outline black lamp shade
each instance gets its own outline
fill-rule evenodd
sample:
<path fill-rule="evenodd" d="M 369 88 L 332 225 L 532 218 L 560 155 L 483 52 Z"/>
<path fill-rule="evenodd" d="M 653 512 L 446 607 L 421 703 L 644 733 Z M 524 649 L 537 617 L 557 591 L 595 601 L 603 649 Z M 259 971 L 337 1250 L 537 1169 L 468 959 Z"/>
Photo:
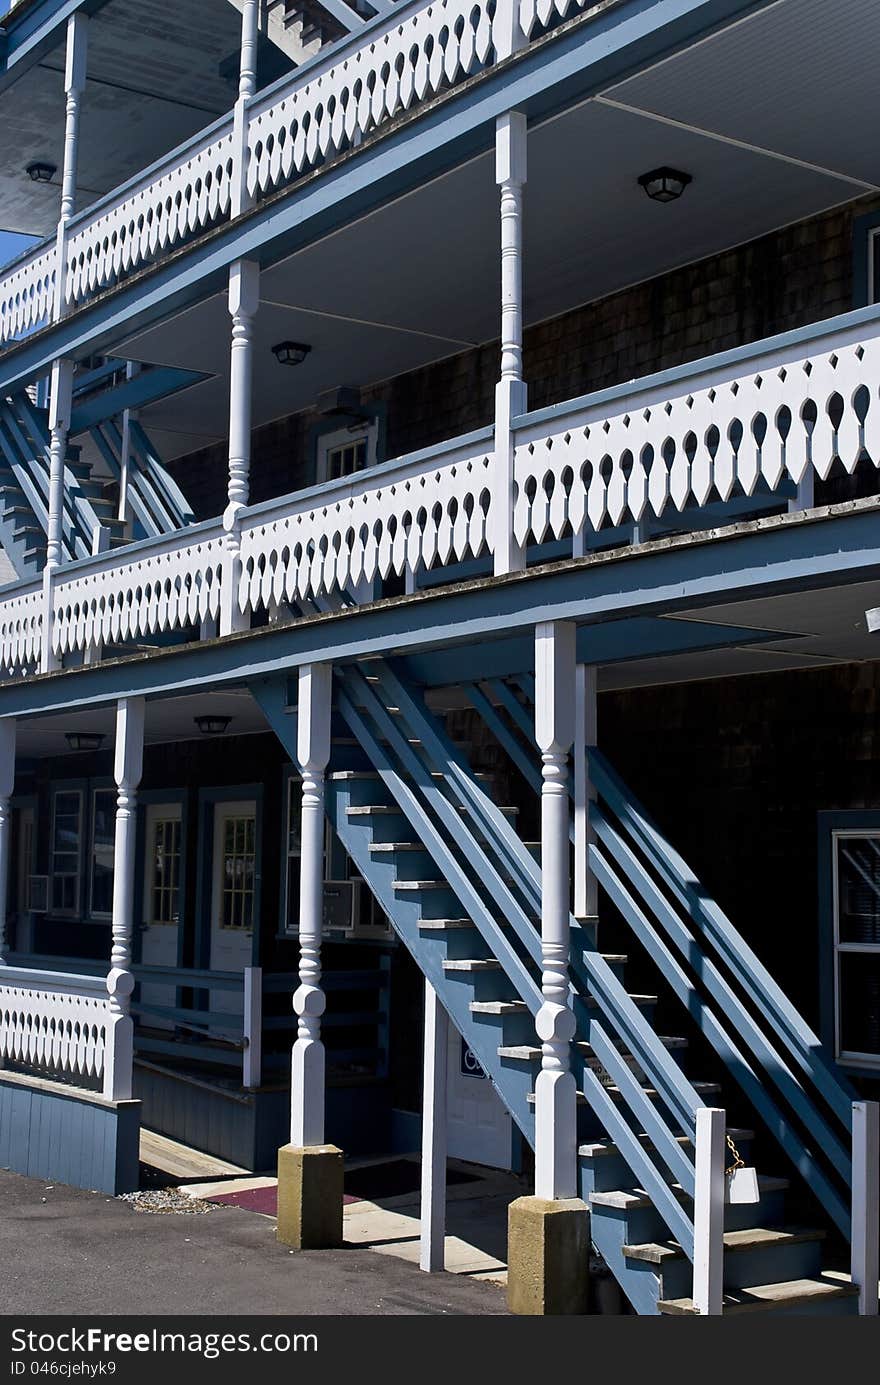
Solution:
<path fill-rule="evenodd" d="M 685 188 L 693 181 L 692 176 L 679 170 L 664 166 L 651 171 L 641 176 L 638 180 L 639 184 L 652 200 L 663 203 L 675 201 L 681 196 Z"/>
<path fill-rule="evenodd" d="M 285 341 L 274 346 L 272 350 L 279 364 L 290 366 L 300 365 L 311 351 L 311 345 L 289 341 Z"/>

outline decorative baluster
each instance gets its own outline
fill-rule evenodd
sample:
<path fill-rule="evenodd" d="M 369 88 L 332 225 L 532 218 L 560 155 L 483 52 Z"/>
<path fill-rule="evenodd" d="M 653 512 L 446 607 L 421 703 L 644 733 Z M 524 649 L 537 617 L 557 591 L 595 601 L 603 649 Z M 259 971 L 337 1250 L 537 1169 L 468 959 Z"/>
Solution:
<path fill-rule="evenodd" d="M 527 128 L 525 115 L 520 112 L 509 112 L 498 119 L 496 126 L 496 181 L 500 188 L 501 242 L 501 377 L 496 388 L 495 407 L 495 447 L 493 501 L 494 514 L 493 539 L 495 573 L 500 574 L 521 569 L 525 562 L 525 549 L 514 537 L 514 437 L 511 420 L 526 411 L 527 389 L 522 377 L 522 310 L 523 294 L 522 271 L 522 192 L 527 176 Z"/>
<path fill-rule="evenodd" d="M 324 865 L 324 779 L 330 755 L 332 672 L 330 665 L 304 665 L 299 671 L 297 757 L 302 776 L 299 919 L 300 983 L 292 1001 L 299 1025 L 292 1055 L 291 1092 L 291 1143 L 279 1150 L 277 1239 L 298 1248 L 317 1248 L 342 1243 L 343 1156 L 340 1150 L 325 1143 L 325 1052 L 321 1037 L 321 1019 L 327 1002 L 320 984 Z"/>
<path fill-rule="evenodd" d="M 131 947 L 134 901 L 134 877 L 136 858 L 137 790 L 142 775 L 145 710 L 144 697 L 120 699 L 117 707 L 114 776 L 118 791 L 115 829 L 111 966 L 107 979 L 109 1006 L 104 1063 L 104 1095 L 111 1100 L 128 1100 L 132 1094 L 133 1030 L 129 1009 L 134 980 L 131 969 Z"/>
<path fill-rule="evenodd" d="M 536 739 L 542 754 L 541 838 L 542 894 L 541 905 L 542 1005 L 535 1024 L 542 1043 L 542 1068 L 536 1083 L 536 1195 L 547 1200 L 576 1197 L 576 1084 L 570 1069 L 570 1043 L 576 1032 L 569 991 L 570 901 L 568 756 L 575 734 L 575 625 L 565 622 L 548 622 L 537 625 L 535 647 Z"/>
<path fill-rule="evenodd" d="M 332 670 L 329 665 L 304 666 L 299 677 L 298 730 L 298 758 L 302 775 L 299 940 L 300 948 L 299 987 L 294 997 L 294 1009 L 299 1018 L 298 1034 L 293 1051 L 293 1075 L 291 1117 L 291 1141 L 295 1146 L 322 1145 L 324 1138 L 325 1051 L 321 1038 L 321 1018 L 325 1008 L 325 996 L 320 986 L 324 864 L 324 776 L 330 753 L 330 721 Z"/>
<path fill-rule="evenodd" d="M 247 627 L 238 599 L 241 568 L 241 511 L 248 505 L 251 443 L 253 356 L 253 326 L 259 303 L 259 267 L 258 262 L 243 260 L 231 265 L 229 281 L 229 310 L 232 317 L 232 336 L 230 362 L 230 395 L 228 505 L 224 514 L 225 552 L 220 633 L 225 634 Z"/>
<path fill-rule="evenodd" d="M 6 937 L 8 888 L 11 839 L 11 822 L 10 799 L 13 793 L 15 777 L 16 723 L 14 719 L 0 720 L 0 966 L 5 965 L 5 952 L 10 940 Z"/>
<path fill-rule="evenodd" d="M 57 322 L 64 314 L 66 298 L 67 227 L 76 209 L 76 190 L 78 166 L 80 117 L 82 100 L 86 79 L 89 19 L 81 9 L 68 19 L 65 76 L 66 99 L 64 156 L 60 213 L 56 244 L 56 270 L 54 318 Z"/>

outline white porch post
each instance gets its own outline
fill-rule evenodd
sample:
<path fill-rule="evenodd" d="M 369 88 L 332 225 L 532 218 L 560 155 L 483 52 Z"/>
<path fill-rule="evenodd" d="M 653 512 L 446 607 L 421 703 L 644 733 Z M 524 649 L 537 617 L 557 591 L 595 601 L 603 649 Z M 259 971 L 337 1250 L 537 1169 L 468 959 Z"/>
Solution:
<path fill-rule="evenodd" d="M 240 516 L 249 499 L 251 443 L 253 359 L 253 326 L 259 303 L 259 265 L 256 261 L 241 260 L 231 265 L 229 281 L 229 309 L 232 319 L 230 376 L 228 503 L 224 516 L 224 528 L 226 532 L 227 569 L 224 575 L 220 633 L 227 634 L 244 627 L 245 621 L 238 606 L 237 593 L 240 568 Z"/>
<path fill-rule="evenodd" d="M 576 1083 L 570 1069 L 570 1044 L 576 1028 L 570 1000 L 569 972 L 571 883 L 569 834 L 568 757 L 575 733 L 575 626 L 568 622 L 545 622 L 535 628 L 536 739 L 542 754 L 541 841 L 542 890 L 541 933 L 543 1003 L 535 1023 L 542 1046 L 542 1067 L 536 1083 L 536 1196 L 547 1200 L 575 1198 L 577 1194 L 576 1157 Z"/>
<path fill-rule="evenodd" d="M 118 791 L 115 829 L 111 968 L 107 978 L 107 988 L 110 999 L 110 1014 L 105 1061 L 104 1095 L 113 1100 L 128 1100 L 132 1093 L 133 1028 L 129 1011 L 130 999 L 134 986 L 131 963 L 137 812 L 137 789 L 142 776 L 145 705 L 144 697 L 120 698 L 117 708 L 114 776 Z"/>
<path fill-rule="evenodd" d="M 302 776 L 299 939 L 300 945 L 299 985 L 292 1004 L 300 1022 L 292 1056 L 291 1144 L 298 1148 L 323 1145 L 325 1121 L 325 1052 L 321 1037 L 321 1017 L 325 1009 L 325 995 L 320 986 L 324 864 L 324 777 L 330 754 L 332 669 L 330 665 L 305 665 L 299 672 L 297 754 Z"/>
<path fill-rule="evenodd" d="M 857 1101 L 852 1106 L 852 1203 L 851 1270 L 852 1280 L 859 1288 L 859 1314 L 869 1316 L 878 1315 L 878 1280 L 880 1276 L 880 1250 L 878 1246 L 878 1223 L 880 1219 L 880 1104 L 872 1101 Z"/>
<path fill-rule="evenodd" d="M 82 97 L 86 82 L 89 18 L 84 12 L 78 11 L 68 19 L 66 43 L 65 84 L 66 103 L 64 155 L 60 212 L 57 236 L 57 266 L 55 290 L 54 319 L 59 320 L 64 314 L 66 298 L 65 288 L 66 268 L 67 227 L 76 210 L 76 189 L 78 169 L 79 137 Z"/>
<path fill-rule="evenodd" d="M 593 665 L 578 664 L 576 671 L 576 689 L 574 769 L 574 914 L 579 920 L 596 924 L 598 912 L 598 886 L 589 862 L 589 848 L 592 837 L 589 820 L 590 806 L 595 798 L 595 791 L 590 779 L 587 749 L 597 744 L 597 668 Z"/>
<path fill-rule="evenodd" d="M 14 789 L 16 740 L 16 721 L 12 719 L 0 720 L 0 966 L 5 965 L 5 951 L 9 941 L 6 935 L 8 886 L 10 865 L 11 821 L 10 800 Z"/>
<path fill-rule="evenodd" d="M 726 1113 L 723 1109 L 703 1107 L 696 1111 L 693 1288 L 693 1301 L 698 1313 L 705 1315 L 721 1315 L 723 1299 L 724 1172 L 725 1156 Z"/>
<path fill-rule="evenodd" d="M 447 1126 L 447 1068 L 449 1025 L 448 1015 L 431 984 L 425 980 L 425 1012 L 422 1122 L 420 1257 L 420 1268 L 427 1272 L 438 1272 L 445 1268 Z"/>
<path fill-rule="evenodd" d="M 527 177 L 527 128 L 525 114 L 515 111 L 499 117 L 496 124 L 496 181 L 500 189 L 501 248 L 501 376 L 496 388 L 493 504 L 494 510 L 494 570 L 498 575 L 524 567 L 524 547 L 516 542 L 513 532 L 513 486 L 514 442 L 510 420 L 526 410 L 527 392 L 522 370 L 523 261 L 522 236 L 523 187 Z"/>
<path fill-rule="evenodd" d="M 46 562 L 43 574 L 44 621 L 40 671 L 47 672 L 56 668 L 58 662 L 52 651 L 52 594 L 55 569 L 61 564 L 63 555 L 63 533 L 65 468 L 72 407 L 73 361 L 60 359 L 53 362 L 51 373 L 49 412 L 50 443 Z"/>

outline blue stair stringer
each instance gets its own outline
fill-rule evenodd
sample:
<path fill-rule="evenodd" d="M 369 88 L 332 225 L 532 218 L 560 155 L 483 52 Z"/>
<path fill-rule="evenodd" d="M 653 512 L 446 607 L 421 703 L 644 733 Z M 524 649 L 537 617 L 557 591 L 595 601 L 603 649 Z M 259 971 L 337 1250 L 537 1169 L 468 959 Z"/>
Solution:
<path fill-rule="evenodd" d="M 743 1091 L 762 1127 L 772 1135 L 844 1239 L 851 1234 L 851 1132 L 853 1088 L 827 1051 L 717 905 L 597 749 L 588 750 L 596 801 L 591 804 L 591 863 L 603 890 L 656 966 L 670 992 L 681 1002 L 690 1020 Z M 794 1267 L 788 1294 L 754 1292 L 755 1305 L 781 1312 L 855 1312 L 851 1286 L 837 1278 L 818 1278 L 822 1232 L 781 1225 L 783 1179 L 762 1179 L 760 1208 L 727 1209 L 731 1229 L 745 1211 L 752 1222 L 728 1237 L 724 1284 L 732 1291 L 727 1312 L 748 1306 L 743 1286 L 778 1285 L 778 1274 Z M 655 1235 L 659 1229 L 652 1211 L 629 1194 L 620 1180 L 625 1171 L 618 1153 L 600 1141 L 590 1149 L 594 1241 L 608 1260 L 611 1248 L 603 1240 L 603 1222 L 619 1222 L 618 1257 L 626 1244 L 628 1270 L 653 1278 L 668 1312 L 681 1307 L 684 1269 L 680 1254 L 656 1241 L 635 1247 L 632 1233 Z M 466 694 L 510 759 L 534 790 L 540 791 L 532 713 L 534 680 L 528 675 L 516 680 L 526 704 L 500 679 L 465 687 Z M 735 1141 L 743 1154 L 751 1143 L 751 1132 L 741 1132 Z M 755 1279 L 769 1255 L 774 1279 Z"/>
<path fill-rule="evenodd" d="M 34 575 L 44 564 L 48 524 L 49 456 L 50 438 L 47 411 L 35 405 L 25 391 L 8 398 L 0 398 L 0 497 L 2 501 L 0 539 L 20 577 Z M 123 541 L 123 526 L 115 517 L 112 502 L 104 497 L 101 483 L 92 479 L 89 465 L 80 460 L 80 448 L 70 445 L 66 456 L 62 542 L 66 559 L 84 558 L 92 553 L 96 530 L 107 530 L 111 547 Z"/>
<path fill-rule="evenodd" d="M 133 539 L 155 537 L 181 529 L 193 523 L 195 515 L 184 494 L 164 465 L 154 445 L 140 424 L 133 420 L 130 425 L 129 448 L 128 504 L 131 512 Z M 93 427 L 90 432 L 114 479 L 120 481 L 122 467 L 123 435 L 116 420 L 111 419 Z"/>
<path fill-rule="evenodd" d="M 540 1003 L 540 868 L 511 825 L 512 811 L 493 804 L 486 781 L 473 773 L 421 697 L 387 662 L 377 661 L 337 671 L 337 706 L 366 757 L 360 768 L 330 766 L 326 809 L 338 836 L 530 1144 L 534 1143 L 533 1089 L 541 1058 L 533 1019 Z M 685 1041 L 660 1035 L 652 1027 L 654 996 L 628 996 L 621 979 L 625 957 L 603 957 L 589 931 L 573 920 L 573 1005 L 578 1025 L 571 1062 L 581 1096 L 578 1115 L 581 1194 L 592 1210 L 592 1240 L 638 1313 L 690 1312 L 694 1124 L 696 1111 L 717 1089 L 684 1076 Z M 785 1227 L 785 1179 L 762 1177 L 758 1205 L 727 1208 L 726 1312 L 767 1307 L 776 1312 L 854 1312 L 852 1286 L 821 1277 L 821 1230 Z M 253 684 L 252 691 L 288 751 L 295 757 L 295 724 L 285 678 Z M 752 1132 L 734 1130 L 739 1150 L 747 1156 Z"/>

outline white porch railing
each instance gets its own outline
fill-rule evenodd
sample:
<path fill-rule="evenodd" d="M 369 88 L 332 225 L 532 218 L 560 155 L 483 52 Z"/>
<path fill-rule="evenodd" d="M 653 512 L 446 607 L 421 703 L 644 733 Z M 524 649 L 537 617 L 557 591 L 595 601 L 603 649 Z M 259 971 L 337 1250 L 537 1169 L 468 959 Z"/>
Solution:
<path fill-rule="evenodd" d="M 16 1063 L 49 1077 L 66 1076 L 100 1084 L 105 1096 L 112 1099 L 118 1095 L 119 1071 L 112 1058 L 119 1017 L 112 1012 L 105 978 L 17 968 L 0 968 L 0 1063 Z"/>
<path fill-rule="evenodd" d="M 350 477 L 239 511 L 229 530 L 219 519 L 55 568 L 43 581 L 11 585 L 0 593 L 0 658 L 7 677 L 107 643 L 134 642 L 219 619 L 221 635 L 241 627 L 252 614 L 344 593 L 353 601 L 371 598 L 374 579 L 400 575 L 414 581 L 468 559 L 494 553 L 501 526 L 513 526 L 516 542 L 527 546 L 555 538 L 587 549 L 601 530 L 629 526 L 761 493 L 761 503 L 782 504 L 812 478 L 827 479 L 835 463 L 851 474 L 861 458 L 880 466 L 880 309 L 871 309 L 663 374 L 516 419 L 513 507 L 495 493 L 493 430 L 486 429 Z"/>
<path fill-rule="evenodd" d="M 403 113 L 502 60 L 562 20 L 584 10 L 609 8 L 592 0 L 430 0 L 412 0 L 391 9 L 250 101 L 239 129 L 232 112 L 126 184 L 71 219 L 60 242 L 38 246 L 0 277 L 0 345 L 48 321 L 53 313 L 61 253 L 63 281 L 60 310 L 70 309 L 172 250 L 184 240 L 230 218 L 245 189 L 252 199 L 265 195 L 348 148 Z"/>

